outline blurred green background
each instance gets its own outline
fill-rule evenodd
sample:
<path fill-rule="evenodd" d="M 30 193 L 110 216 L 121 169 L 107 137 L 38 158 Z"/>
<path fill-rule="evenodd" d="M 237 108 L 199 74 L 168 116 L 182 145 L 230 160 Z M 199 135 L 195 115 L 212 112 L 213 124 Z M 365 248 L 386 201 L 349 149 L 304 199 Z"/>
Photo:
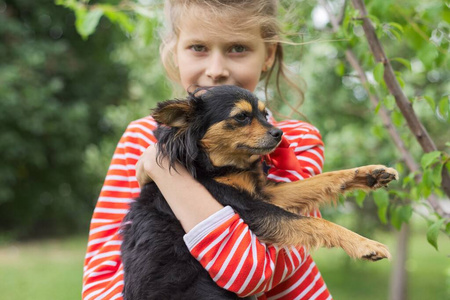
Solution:
<path fill-rule="evenodd" d="M 91 37 L 82 39 L 75 29 L 76 18 L 72 10 L 46 0 L 0 0 L 0 150 L 2 161 L 0 165 L 0 287 L 3 299 L 80 299 L 82 266 L 90 218 L 115 146 L 128 123 L 149 113 L 156 102 L 173 97 L 173 87 L 167 80 L 158 55 L 161 1 L 91 1 L 90 4 L 107 4 L 117 8 L 120 2 L 147 11 L 140 15 L 127 8 L 122 21 L 111 22 L 110 18 L 101 17 Z M 346 32 L 332 33 L 325 11 L 317 0 L 281 1 L 280 8 L 284 30 L 290 40 L 304 45 L 285 45 L 288 68 L 303 77 L 306 87 L 305 100 L 299 111 L 321 131 L 325 144 L 325 171 L 367 164 L 379 163 L 397 167 L 404 177 L 409 175 L 398 152 L 368 98 L 368 94 L 345 59 L 344 50 L 351 46 L 371 80 L 371 91 L 382 99 L 407 147 L 417 161 L 421 159 L 422 151 L 408 129 L 382 83 L 377 82 L 373 72 L 375 65 L 360 24 L 347 25 L 354 21 L 354 11 L 348 7 L 343 24 Z M 371 17 L 377 25 L 377 32 L 389 57 L 398 58 L 393 64 L 404 90 L 440 151 L 448 151 L 450 137 L 449 114 L 450 74 L 449 69 L 450 10 L 448 0 L 417 1 L 371 0 L 366 2 Z M 324 209 L 324 217 L 389 245 L 394 255 L 394 260 L 372 263 L 351 261 L 339 250 L 320 249 L 314 252 L 314 257 L 335 299 L 388 299 L 392 268 L 396 258 L 398 232 L 392 225 L 392 209 L 386 212 L 389 223 L 379 221 L 377 206 L 369 195 L 361 206 L 351 196 L 344 205 Z M 447 235 L 441 234 L 438 241 L 439 252 L 426 242 L 427 229 L 434 216 L 424 200 L 413 200 L 414 213 L 411 219 L 406 264 L 408 279 L 407 299 L 450 299 L 450 244 Z M 299 103 L 295 94 L 287 93 L 288 106 L 269 90 L 273 109 L 292 118 L 304 118 L 290 109 Z M 450 211 L 448 197 L 435 189 L 443 207 Z M 327 1 L 336 15 L 345 1 Z M 392 188 L 408 194 L 415 187 L 405 187 L 399 182 Z M 410 201 L 393 197 L 391 207 Z M 76 1 L 58 1 L 67 4 Z"/>

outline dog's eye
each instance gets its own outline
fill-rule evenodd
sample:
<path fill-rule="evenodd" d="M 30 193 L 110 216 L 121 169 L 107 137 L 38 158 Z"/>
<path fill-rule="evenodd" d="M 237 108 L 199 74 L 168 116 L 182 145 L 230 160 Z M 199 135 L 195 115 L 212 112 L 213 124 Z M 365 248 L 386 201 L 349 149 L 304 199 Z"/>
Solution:
<path fill-rule="evenodd" d="M 240 113 L 236 115 L 235 114 L 234 118 L 236 121 L 241 122 L 245 122 L 249 118 L 247 114 L 245 113 Z"/>

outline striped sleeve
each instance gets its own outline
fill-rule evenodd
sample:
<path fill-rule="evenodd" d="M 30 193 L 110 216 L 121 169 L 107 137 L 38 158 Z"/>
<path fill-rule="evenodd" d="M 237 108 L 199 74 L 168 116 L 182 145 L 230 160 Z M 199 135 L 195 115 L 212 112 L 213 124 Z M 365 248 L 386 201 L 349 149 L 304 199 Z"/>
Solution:
<path fill-rule="evenodd" d="M 123 268 L 120 257 L 121 238 L 118 231 L 122 221 L 129 208 L 129 204 L 139 195 L 140 190 L 135 175 L 135 164 L 142 153 L 148 146 L 156 141 L 153 134 L 156 124 L 150 116 L 133 122 L 129 125 L 119 142 L 115 151 L 105 180 L 92 217 L 84 266 L 82 300 L 101 299 L 121 299 L 123 286 Z"/>
<path fill-rule="evenodd" d="M 292 248 L 279 248 L 261 243 L 257 239 L 240 217 L 235 213 L 231 207 L 226 207 L 193 228 L 184 238 L 190 251 L 203 266 L 218 285 L 243 297 L 265 292 L 294 274 L 305 259 L 305 253 L 303 248 L 298 249 Z"/>
<path fill-rule="evenodd" d="M 257 295 L 259 300 L 266 299 L 332 299 L 320 274 L 309 254 L 305 252 L 304 248 L 279 248 L 261 243 L 257 239 L 240 217 L 230 208 L 226 208 L 201 223 L 193 230 L 186 235 L 185 240 L 192 254 L 204 267 L 219 286 L 236 293 L 241 297 L 252 295 Z M 275 125 L 282 129 L 292 148 L 301 167 L 298 171 L 276 169 L 272 167 L 269 171 L 269 178 L 276 181 L 283 181 L 288 182 L 307 178 L 322 172 L 323 162 L 323 144 L 319 131 L 309 124 L 297 121 L 285 121 Z M 321 216 L 318 212 L 311 212 L 312 216 Z"/>

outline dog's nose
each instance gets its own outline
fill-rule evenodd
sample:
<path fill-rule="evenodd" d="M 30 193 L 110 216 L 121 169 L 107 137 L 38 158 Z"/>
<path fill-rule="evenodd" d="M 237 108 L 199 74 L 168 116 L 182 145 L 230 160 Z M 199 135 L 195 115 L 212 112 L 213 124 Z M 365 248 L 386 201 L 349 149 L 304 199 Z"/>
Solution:
<path fill-rule="evenodd" d="M 269 134 L 273 137 L 278 140 L 279 138 L 280 140 L 283 133 L 283 131 L 277 128 L 272 128 L 269 130 Z"/>

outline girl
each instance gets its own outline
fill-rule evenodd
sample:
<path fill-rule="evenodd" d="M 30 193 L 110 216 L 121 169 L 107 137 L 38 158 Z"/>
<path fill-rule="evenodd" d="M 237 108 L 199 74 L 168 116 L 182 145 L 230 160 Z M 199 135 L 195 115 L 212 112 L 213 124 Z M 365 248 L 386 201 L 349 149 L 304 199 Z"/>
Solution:
<path fill-rule="evenodd" d="M 332 299 L 316 266 L 304 248 L 281 248 L 261 243 L 230 207 L 223 207 L 193 178 L 179 166 L 176 172 L 169 172 L 166 161 L 161 166 L 155 163 L 156 150 L 153 145 L 157 142 L 153 134 L 156 124 L 150 116 L 130 123 L 121 139 L 115 152 L 92 219 L 83 278 L 83 299 L 120 299 L 123 286 L 123 268 L 120 257 L 120 226 L 129 204 L 139 193 L 139 187 L 152 179 L 156 182 L 186 232 L 184 239 L 191 253 L 204 267 L 218 285 L 243 297 L 254 295 L 259 299 Z M 204 86 L 232 84 L 254 91 L 262 76 L 268 80 L 277 65 L 277 76 L 283 76 L 282 48 L 279 42 L 279 30 L 276 19 L 277 1 L 251 0 L 171 0 L 166 2 L 166 15 L 168 19 L 169 32 L 161 47 L 161 57 L 170 78 L 179 83 L 185 91 L 193 85 Z M 298 121 L 275 122 L 272 117 L 270 121 L 283 130 L 285 138 L 280 146 L 269 158 L 268 178 L 277 181 L 292 181 L 306 178 L 321 172 L 323 163 L 323 146 L 319 132 L 311 125 Z M 312 212 L 312 216 L 318 216 L 319 212 Z"/>

